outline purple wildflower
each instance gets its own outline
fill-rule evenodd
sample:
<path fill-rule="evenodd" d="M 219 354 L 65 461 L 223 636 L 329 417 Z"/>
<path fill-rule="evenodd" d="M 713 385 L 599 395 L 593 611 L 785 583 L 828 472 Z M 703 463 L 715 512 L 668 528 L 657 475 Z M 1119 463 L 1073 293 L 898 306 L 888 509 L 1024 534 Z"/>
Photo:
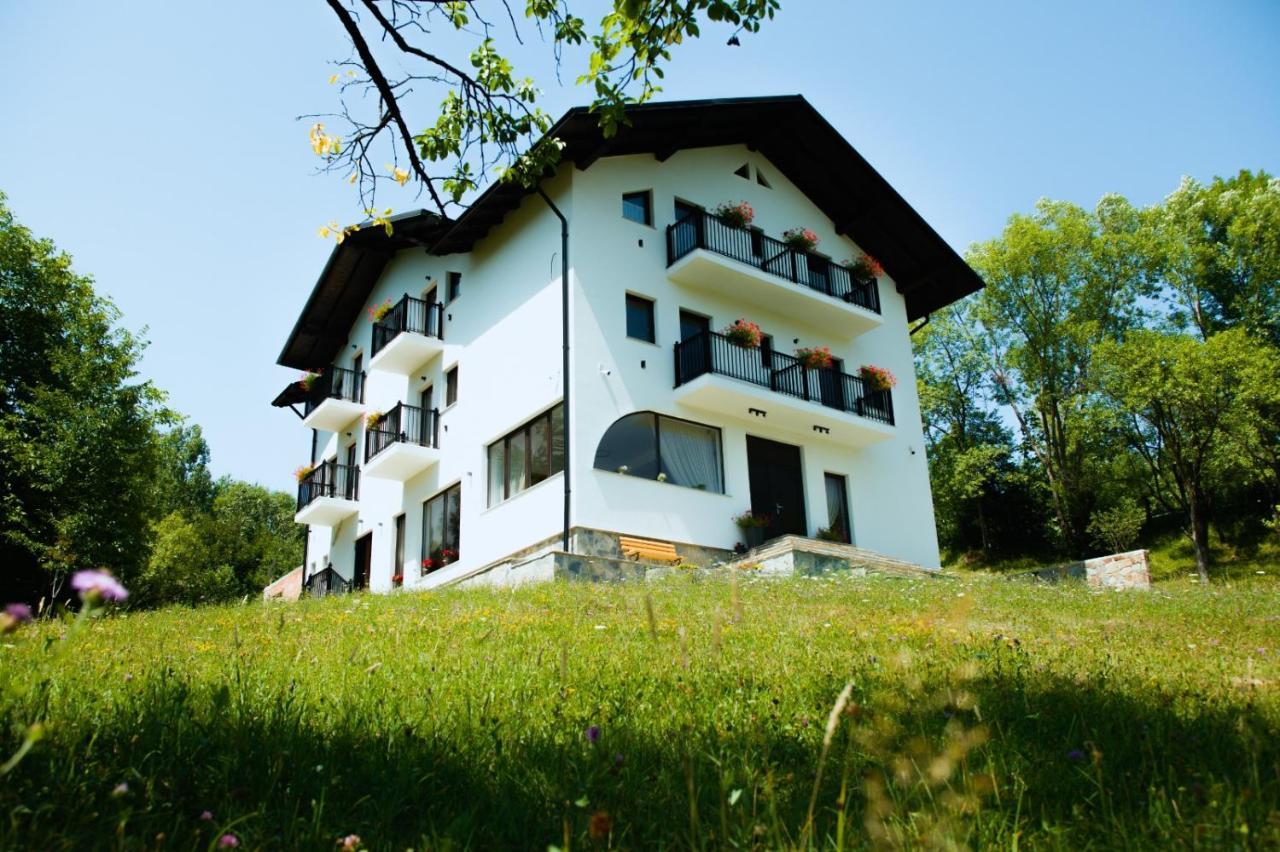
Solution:
<path fill-rule="evenodd" d="M 201 821 L 208 822 L 213 820 L 213 816 L 212 811 L 206 810 L 200 814 L 199 818 Z"/>
<path fill-rule="evenodd" d="M 226 833 L 219 838 L 218 843 L 219 848 L 234 848 L 239 846 L 240 842 L 237 836 L 233 833 Z"/>
<path fill-rule="evenodd" d="M 601 732 L 599 726 L 591 725 L 585 730 L 584 735 L 588 742 L 594 744 L 599 740 Z"/>
<path fill-rule="evenodd" d="M 342 852 L 357 852 L 360 848 L 361 844 L 361 840 L 359 836 L 355 834 L 351 834 L 339 839 L 337 842 Z"/>
<path fill-rule="evenodd" d="M 5 634 L 15 631 L 19 625 L 32 621 L 32 609 L 25 603 L 12 603 L 5 606 L 0 616 L 0 634 Z"/>
<path fill-rule="evenodd" d="M 1079 749 L 1073 749 L 1068 751 L 1066 757 L 1073 762 L 1083 762 L 1085 758 L 1085 754 Z"/>
<path fill-rule="evenodd" d="M 82 570 L 73 575 L 71 585 L 80 595 L 81 599 L 87 601 L 95 601 L 100 600 L 120 602 L 126 600 L 129 594 L 122 584 L 109 574 L 103 571 Z"/>

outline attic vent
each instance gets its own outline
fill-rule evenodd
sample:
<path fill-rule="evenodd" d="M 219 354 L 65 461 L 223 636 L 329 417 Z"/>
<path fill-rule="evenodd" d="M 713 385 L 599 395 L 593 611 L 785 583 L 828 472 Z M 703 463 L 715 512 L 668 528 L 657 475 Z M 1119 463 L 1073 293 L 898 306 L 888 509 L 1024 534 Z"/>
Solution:
<path fill-rule="evenodd" d="M 733 172 L 734 174 L 745 179 L 750 180 L 749 164 L 745 163 Z"/>
<path fill-rule="evenodd" d="M 766 188 L 771 188 L 771 184 L 767 181 L 762 172 L 757 169 L 756 174 L 756 180 L 758 184 Z"/>

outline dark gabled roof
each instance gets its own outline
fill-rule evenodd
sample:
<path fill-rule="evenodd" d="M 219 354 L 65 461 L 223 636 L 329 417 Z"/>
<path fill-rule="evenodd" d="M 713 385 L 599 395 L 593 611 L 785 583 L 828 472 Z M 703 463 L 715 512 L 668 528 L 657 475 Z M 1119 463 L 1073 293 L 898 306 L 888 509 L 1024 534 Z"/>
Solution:
<path fill-rule="evenodd" d="M 628 108 L 629 124 L 606 140 L 595 115 L 585 106 L 569 110 L 546 134 L 564 141 L 563 160 L 585 170 L 603 156 L 650 153 L 662 162 L 681 149 L 743 144 L 761 153 L 834 222 L 838 233 L 846 235 L 880 260 L 906 298 L 908 319 L 913 321 L 982 288 L 981 279 L 945 241 L 801 95 L 788 96 L 682 101 L 639 105 Z M 397 217 L 393 236 L 388 239 L 380 228 L 369 228 L 352 235 L 334 250 L 280 358 L 280 364 L 303 369 L 327 365 L 338 351 L 388 259 L 398 249 L 417 244 L 438 255 L 469 251 L 533 191 L 515 183 L 493 183 L 458 219 L 451 221 L 424 211 Z"/>
<path fill-rule="evenodd" d="M 367 226 L 350 234 L 333 249 L 278 359 L 278 364 L 303 370 L 324 368 L 329 365 L 349 336 L 352 327 L 387 263 L 398 250 L 414 246 L 431 247 L 440 237 L 450 221 L 429 211 L 421 210 L 391 217 L 393 229 L 389 237 L 380 226 Z M 282 394 L 274 404 L 287 406 Z"/>

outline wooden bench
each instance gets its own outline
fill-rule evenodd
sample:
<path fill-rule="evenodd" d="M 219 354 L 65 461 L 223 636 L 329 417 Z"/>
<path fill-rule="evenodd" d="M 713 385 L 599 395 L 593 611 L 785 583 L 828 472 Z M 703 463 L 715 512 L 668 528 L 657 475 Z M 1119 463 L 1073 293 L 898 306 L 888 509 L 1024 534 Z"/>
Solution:
<path fill-rule="evenodd" d="M 624 556 L 633 559 L 644 559 L 657 562 L 670 563 L 680 562 L 680 558 L 676 551 L 675 547 L 672 543 L 624 536 L 619 536 L 619 542 Z"/>

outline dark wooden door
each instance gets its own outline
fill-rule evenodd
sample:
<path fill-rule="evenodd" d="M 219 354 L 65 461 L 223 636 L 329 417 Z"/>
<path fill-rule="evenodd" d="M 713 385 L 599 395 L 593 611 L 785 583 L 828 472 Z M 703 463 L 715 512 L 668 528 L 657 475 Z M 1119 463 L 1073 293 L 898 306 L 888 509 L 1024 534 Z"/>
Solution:
<path fill-rule="evenodd" d="M 842 359 L 833 357 L 831 367 L 815 371 L 821 401 L 823 405 L 842 410 L 846 409 L 844 396 L 843 373 L 844 363 Z"/>
<path fill-rule="evenodd" d="M 353 583 L 355 589 L 364 589 L 368 588 L 371 571 L 372 539 L 372 531 L 357 539 L 355 543 L 355 563 Z"/>
<path fill-rule="evenodd" d="M 748 469 L 752 512 L 769 516 L 771 521 L 766 530 L 766 540 L 788 534 L 807 535 L 800 448 L 795 446 L 747 435 Z"/>

